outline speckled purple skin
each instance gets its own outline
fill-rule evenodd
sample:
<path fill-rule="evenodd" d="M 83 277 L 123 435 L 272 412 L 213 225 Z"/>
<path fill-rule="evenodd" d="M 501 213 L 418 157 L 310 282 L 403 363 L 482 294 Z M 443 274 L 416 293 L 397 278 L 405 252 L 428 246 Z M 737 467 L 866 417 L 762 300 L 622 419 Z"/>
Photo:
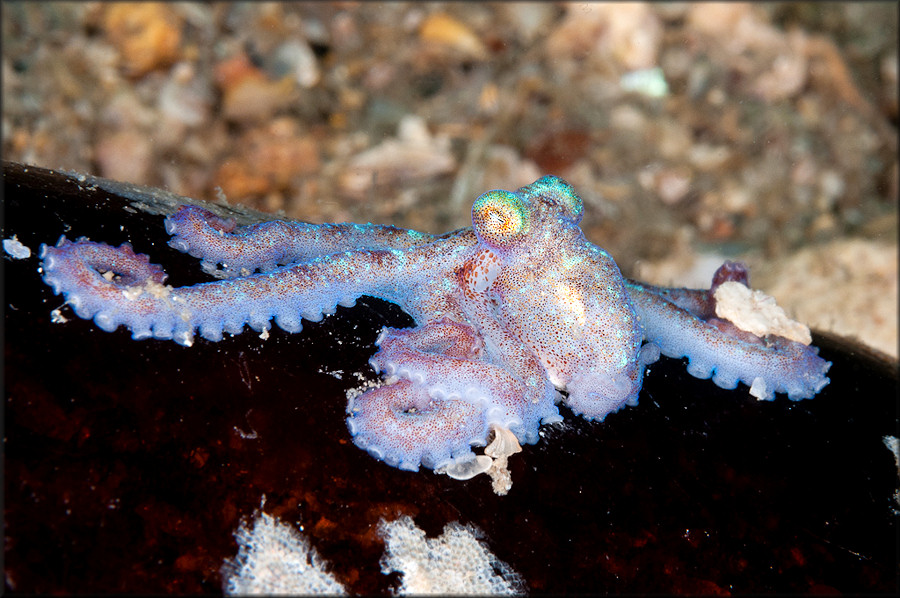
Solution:
<path fill-rule="evenodd" d="M 470 446 L 486 444 L 492 425 L 510 429 L 522 443 L 536 443 L 540 424 L 559 420 L 558 401 L 589 419 L 597 419 L 637 401 L 645 366 L 662 354 L 689 358 L 688 372 L 727 388 L 764 381 L 763 398 L 772 399 L 778 391 L 795 400 L 813 397 L 827 384 L 829 363 L 818 357 L 816 348 L 773 335 L 761 339 L 717 318 L 711 290 L 663 289 L 624 279 L 609 253 L 586 240 L 579 226 L 584 206 L 569 184 L 550 175 L 516 191 L 489 191 L 473 205 L 473 227 L 435 236 L 388 226 L 275 222 L 239 227 L 200 208 L 185 206 L 165 221 L 173 247 L 203 260 L 203 267 L 222 280 L 178 288 L 165 287 L 165 273 L 126 245 L 116 248 L 83 240 L 42 247 L 44 279 L 84 319 L 92 318 L 105 331 L 125 325 L 136 338 L 170 339 L 189 347 L 197 334 L 212 342 L 243 331 L 245 325 L 264 333 L 274 321 L 287 332 L 300 332 L 303 319 L 314 321 L 365 294 L 397 303 L 416 320 L 413 330 L 384 329 L 371 364 L 386 375 L 384 383 L 349 401 L 347 422 L 356 444 L 387 463 L 405 469 L 436 468 L 474 458 Z M 728 279 L 746 284 L 746 270 L 728 262 L 718 271 L 713 287 Z"/>

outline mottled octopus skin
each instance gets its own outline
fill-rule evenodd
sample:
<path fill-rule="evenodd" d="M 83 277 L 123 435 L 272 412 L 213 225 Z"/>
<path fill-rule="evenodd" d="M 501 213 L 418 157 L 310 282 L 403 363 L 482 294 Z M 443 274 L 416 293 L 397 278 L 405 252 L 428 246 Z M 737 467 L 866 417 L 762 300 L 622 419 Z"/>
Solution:
<path fill-rule="evenodd" d="M 473 459 L 471 445 L 485 445 L 494 425 L 511 430 L 522 443 L 536 443 L 540 424 L 560 420 L 557 404 L 562 400 L 576 413 L 595 421 L 637 401 L 645 366 L 662 354 L 689 358 L 688 373 L 726 388 L 763 381 L 762 399 L 785 393 L 793 400 L 814 397 L 827 383 L 830 363 L 818 357 L 816 348 L 773 335 L 760 338 L 716 317 L 713 290 L 724 281 L 748 282 L 745 268 L 727 261 L 718 271 L 710 290 L 666 289 L 624 279 L 610 254 L 587 240 L 578 226 L 583 214 L 583 202 L 566 182 L 548 175 L 516 191 L 491 190 L 477 199 L 472 210 L 472 227 L 437 236 L 387 226 L 275 222 L 239 227 L 200 208 L 185 205 L 165 221 L 172 246 L 202 260 L 203 268 L 222 280 L 178 288 L 165 287 L 165 272 L 125 244 L 118 248 L 81 239 L 73 243 L 62 237 L 56 247 L 42 246 L 44 280 L 81 316 L 109 332 L 124 324 L 135 338 L 171 339 L 190 347 L 196 334 L 212 342 L 243 331 L 245 324 L 258 331 L 269 330 L 272 320 L 287 332 L 300 332 L 303 319 L 316 321 L 340 305 L 351 306 L 363 294 L 398 303 L 416 322 L 414 329 L 383 329 L 371 365 L 386 376 L 383 384 L 349 400 L 347 424 L 356 444 L 388 464 L 405 469 L 436 468 Z"/>

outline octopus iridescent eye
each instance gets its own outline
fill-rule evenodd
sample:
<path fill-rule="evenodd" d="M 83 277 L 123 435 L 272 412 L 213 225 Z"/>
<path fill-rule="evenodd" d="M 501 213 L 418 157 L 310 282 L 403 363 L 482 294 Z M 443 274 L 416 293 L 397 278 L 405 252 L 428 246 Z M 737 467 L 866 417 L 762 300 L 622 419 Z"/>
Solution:
<path fill-rule="evenodd" d="M 483 194 L 475 202 L 472 209 L 473 228 L 481 240 L 497 247 L 508 247 L 527 230 L 530 212 L 530 208 L 524 199 L 517 194 L 503 190 L 494 190 Z"/>
<path fill-rule="evenodd" d="M 529 197 L 540 197 L 545 201 L 549 201 L 561 208 L 565 216 L 576 223 L 580 222 L 583 214 L 583 202 L 568 182 L 550 174 L 519 190 Z"/>

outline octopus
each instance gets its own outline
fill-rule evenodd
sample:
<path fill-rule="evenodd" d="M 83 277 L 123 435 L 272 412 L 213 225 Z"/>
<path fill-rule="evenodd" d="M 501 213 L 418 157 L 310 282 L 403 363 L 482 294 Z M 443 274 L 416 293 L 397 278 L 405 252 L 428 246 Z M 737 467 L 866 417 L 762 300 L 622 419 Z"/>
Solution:
<path fill-rule="evenodd" d="M 584 203 L 569 184 L 557 177 L 546 176 L 515 191 L 491 190 L 478 197 L 471 210 L 472 226 L 437 236 L 384 225 L 329 224 L 277 221 L 241 226 L 199 207 L 183 205 L 164 222 L 171 246 L 196 258 L 218 280 L 177 288 L 165 285 L 166 273 L 126 243 L 117 248 L 83 239 L 41 246 L 43 280 L 81 316 L 108 332 L 124 325 L 135 339 L 165 339 L 190 347 L 201 337 L 211 343 L 252 328 L 266 338 L 273 322 L 289 333 L 301 332 L 303 320 L 315 322 L 366 295 L 396 303 L 415 320 L 414 328 L 383 328 L 370 364 L 382 377 L 378 383 L 348 400 L 346 423 L 355 444 L 390 466 L 416 472 L 421 466 L 463 479 L 505 463 L 505 457 L 539 440 L 540 425 L 561 421 L 560 404 L 586 419 L 600 421 L 627 405 L 636 405 L 647 366 L 662 356 L 687 359 L 687 372 L 729 390 L 743 383 L 758 400 L 773 400 L 778 392 L 793 400 L 812 398 L 827 385 L 830 363 L 819 356 L 804 326 L 775 316 L 758 326 L 759 314 L 778 314 L 760 293 L 749 289 L 747 267 L 727 260 L 716 272 L 709 289 L 679 289 L 654 286 L 624 278 L 609 252 L 587 240 L 580 227 Z M 471 448 L 487 446 L 483 455 L 476 455 Z"/>

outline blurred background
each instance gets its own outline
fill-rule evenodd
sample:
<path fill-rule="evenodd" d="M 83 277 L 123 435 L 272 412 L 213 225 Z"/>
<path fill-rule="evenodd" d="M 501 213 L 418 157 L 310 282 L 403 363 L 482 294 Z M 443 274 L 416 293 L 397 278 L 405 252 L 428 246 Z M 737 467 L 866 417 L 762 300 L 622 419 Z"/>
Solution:
<path fill-rule="evenodd" d="M 624 274 L 657 283 L 702 287 L 723 259 L 742 259 L 751 265 L 751 283 L 775 296 L 790 314 L 816 328 L 854 337 L 889 354 L 897 355 L 898 3 L 381 3 L 359 2 L 271 3 L 24 3 L 2 3 L 2 147 L 4 159 L 160 187 L 181 195 L 248 206 L 312 222 L 348 221 L 386 223 L 437 233 L 467 225 L 473 199 L 489 188 L 514 189 L 548 173 L 566 178 L 585 200 L 585 234 L 615 257 Z"/>

